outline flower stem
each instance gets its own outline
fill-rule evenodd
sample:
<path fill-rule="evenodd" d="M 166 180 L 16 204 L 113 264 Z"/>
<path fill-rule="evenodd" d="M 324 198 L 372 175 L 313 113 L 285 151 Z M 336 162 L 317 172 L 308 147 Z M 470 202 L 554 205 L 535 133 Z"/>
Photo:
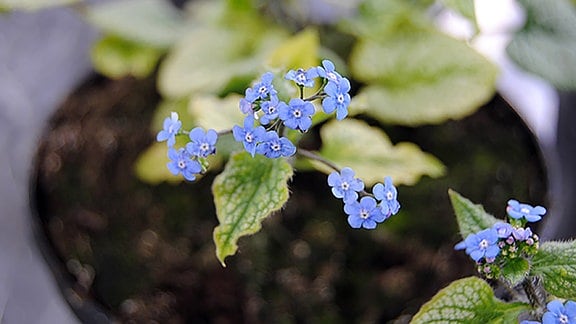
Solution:
<path fill-rule="evenodd" d="M 311 151 L 302 148 L 298 148 L 297 150 L 297 154 L 310 159 L 315 160 L 322 163 L 332 169 L 338 172 L 341 172 L 341 169 L 336 165 L 330 161 L 325 159 L 319 155 Z"/>

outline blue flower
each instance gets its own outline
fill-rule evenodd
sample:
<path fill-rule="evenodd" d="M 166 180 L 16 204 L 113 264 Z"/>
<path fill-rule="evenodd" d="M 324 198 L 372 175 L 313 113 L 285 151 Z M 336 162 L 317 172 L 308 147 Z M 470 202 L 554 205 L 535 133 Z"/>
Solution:
<path fill-rule="evenodd" d="M 529 227 L 527 228 L 514 228 L 512 232 L 513 237 L 518 241 L 525 241 L 530 238 L 531 238 L 533 234 L 530 228 Z"/>
<path fill-rule="evenodd" d="M 299 129 L 302 131 L 306 131 L 312 125 L 312 121 L 311 117 L 315 111 L 313 104 L 298 98 L 294 98 L 290 100 L 288 105 L 282 102 L 278 105 L 278 114 L 279 118 L 283 121 L 286 126 L 292 129 Z"/>
<path fill-rule="evenodd" d="M 347 109 L 351 99 L 349 93 L 350 89 L 350 85 L 349 81 L 345 78 L 341 78 L 338 83 L 334 82 L 330 82 L 325 86 L 324 91 L 328 97 L 324 98 L 322 102 L 323 110 L 327 113 L 331 113 L 336 109 L 336 118 L 340 120 L 344 119 L 348 113 L 348 109 Z"/>
<path fill-rule="evenodd" d="M 481 231 L 475 234 L 469 234 L 464 241 L 458 243 L 455 247 L 456 250 L 465 249 L 466 253 L 475 261 L 478 262 L 482 258 L 490 259 L 494 258 L 499 254 L 500 250 L 497 244 L 499 239 L 497 231 L 493 228 L 489 228 Z"/>
<path fill-rule="evenodd" d="M 546 209 L 541 206 L 532 207 L 531 205 L 520 203 L 516 200 L 512 199 L 508 201 L 508 205 L 506 209 L 508 215 L 514 219 L 518 219 L 525 218 L 529 222 L 535 222 L 541 220 L 542 216 L 546 213 Z"/>
<path fill-rule="evenodd" d="M 400 210 L 400 205 L 397 199 L 397 191 L 396 187 L 392 183 L 392 178 L 387 176 L 385 179 L 384 184 L 378 183 L 373 187 L 373 193 L 375 198 L 382 202 L 380 205 L 383 213 L 386 215 L 394 215 Z"/>
<path fill-rule="evenodd" d="M 576 302 L 572 301 L 568 301 L 564 304 L 558 300 L 553 300 L 547 304 L 547 312 L 543 314 L 542 321 L 543 324 L 576 324 Z"/>
<path fill-rule="evenodd" d="M 157 135 L 157 141 L 161 142 L 167 140 L 168 147 L 172 147 L 175 143 L 175 136 L 178 132 L 182 125 L 181 121 L 178 120 L 178 115 L 176 112 L 172 112 L 170 117 L 166 117 L 163 123 L 163 128 Z"/>
<path fill-rule="evenodd" d="M 239 107 L 242 113 L 247 114 L 249 114 L 253 112 L 253 103 L 249 101 L 245 98 L 241 98 L 239 103 Z"/>
<path fill-rule="evenodd" d="M 355 200 L 346 202 L 344 206 L 344 211 L 349 215 L 347 221 L 352 228 L 359 228 L 374 229 L 377 224 L 385 220 L 385 216 L 378 207 L 375 199 L 371 197 L 362 197 L 359 202 Z"/>
<path fill-rule="evenodd" d="M 277 94 L 277 92 L 272 84 L 272 81 L 274 76 L 272 72 L 267 72 L 261 76 L 261 81 L 255 84 L 254 87 L 246 89 L 245 94 L 245 98 L 248 102 L 252 103 L 258 99 L 264 100 Z"/>
<path fill-rule="evenodd" d="M 195 175 L 202 171 L 202 167 L 200 163 L 196 160 L 192 158 L 190 154 L 183 148 L 177 150 L 173 148 L 169 148 L 168 152 L 168 156 L 170 160 L 167 165 L 170 172 L 175 175 L 182 174 L 184 178 L 190 181 L 195 181 Z"/>
<path fill-rule="evenodd" d="M 323 60 L 322 63 L 323 67 L 317 67 L 317 72 L 319 76 L 326 79 L 330 82 L 335 82 L 337 85 L 342 77 L 339 73 L 335 71 L 335 67 L 333 63 L 331 61 L 327 60 Z"/>
<path fill-rule="evenodd" d="M 270 100 L 262 102 L 261 104 L 261 108 L 264 113 L 265 114 L 261 117 L 260 122 L 262 125 L 266 125 L 271 121 L 277 118 L 278 116 L 278 110 L 279 100 L 277 96 L 273 96 Z"/>
<path fill-rule="evenodd" d="M 511 224 L 503 222 L 497 222 L 491 227 L 496 230 L 497 233 L 499 238 L 507 238 L 512 234 L 513 228 Z"/>
<path fill-rule="evenodd" d="M 257 144 L 262 141 L 266 131 L 263 126 L 254 127 L 254 118 L 250 115 L 245 118 L 244 123 L 244 128 L 237 125 L 234 126 L 232 130 L 233 136 L 236 141 L 242 142 L 245 149 L 248 153 L 249 152 L 253 157 L 256 151 Z"/>
<path fill-rule="evenodd" d="M 352 201 L 356 201 L 358 197 L 358 193 L 364 189 L 364 184 L 362 180 L 354 177 L 355 173 L 351 168 L 346 167 L 341 170 L 340 174 L 337 172 L 332 172 L 328 177 L 328 184 L 332 187 L 332 191 L 333 195 L 337 198 L 342 198 L 344 202 Z"/>
<path fill-rule="evenodd" d="M 282 156 L 287 157 L 292 156 L 296 152 L 296 148 L 291 141 L 284 137 L 279 137 L 275 131 L 269 131 L 264 134 L 262 142 L 258 145 L 256 149 L 256 153 L 261 154 L 269 158 L 278 158 Z"/>
<path fill-rule="evenodd" d="M 314 87 L 314 79 L 318 77 L 318 72 L 317 68 L 312 68 L 305 70 L 301 68 L 297 70 L 291 70 L 285 75 L 285 79 L 293 81 L 297 84 L 301 86 L 308 87 Z"/>
<path fill-rule="evenodd" d="M 192 155 L 200 157 L 206 157 L 211 154 L 214 154 L 216 149 L 215 145 L 217 141 L 218 136 L 216 131 L 210 128 L 206 133 L 201 127 L 197 127 L 190 131 L 189 136 L 191 142 L 187 143 L 186 148 L 188 152 Z"/>
<path fill-rule="evenodd" d="M 521 324 L 541 324 L 541 322 L 537 321 L 528 320 L 524 320 L 519 323 Z"/>

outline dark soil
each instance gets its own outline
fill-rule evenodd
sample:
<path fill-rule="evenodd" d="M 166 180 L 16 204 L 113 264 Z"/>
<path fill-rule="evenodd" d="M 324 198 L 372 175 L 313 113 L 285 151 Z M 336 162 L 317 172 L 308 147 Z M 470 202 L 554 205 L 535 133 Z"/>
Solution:
<path fill-rule="evenodd" d="M 154 109 L 159 99 L 152 81 L 121 80 L 117 81 L 95 78 L 73 93 L 53 117 L 40 145 L 37 161 L 36 206 L 42 227 L 62 266 L 71 273 L 70 278 L 76 300 L 95 300 L 119 320 L 134 323 L 354 323 L 384 322 L 399 318 L 405 320 L 441 288 L 453 280 L 474 274 L 473 264 L 463 252 L 453 250 L 453 245 L 460 240 L 447 194 L 451 187 L 501 218 L 509 198 L 546 205 L 546 181 L 544 167 L 532 137 L 512 110 L 498 97 L 469 118 L 440 125 L 415 128 L 383 127 L 394 141 L 413 141 L 442 160 L 448 168 L 448 175 L 439 179 L 424 178 L 414 187 L 398 187 L 402 211 L 374 231 L 350 229 L 340 202 L 332 197 L 323 174 L 311 172 L 296 174 L 291 183 L 292 196 L 283 210 L 265 221 L 262 231 L 240 241 L 239 253 L 227 259 L 227 267 L 223 268 L 215 258 L 211 232 L 217 224 L 210 189 L 212 173 L 195 183 L 147 185 L 134 176 L 133 165 L 138 156 L 155 138 L 149 129 Z"/>

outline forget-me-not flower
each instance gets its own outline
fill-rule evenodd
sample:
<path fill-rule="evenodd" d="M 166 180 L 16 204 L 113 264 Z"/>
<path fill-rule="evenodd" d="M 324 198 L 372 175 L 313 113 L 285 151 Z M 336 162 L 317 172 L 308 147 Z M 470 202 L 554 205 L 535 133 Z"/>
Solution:
<path fill-rule="evenodd" d="M 394 215 L 400 210 L 400 205 L 397 199 L 397 189 L 392 183 L 391 177 L 387 176 L 385 179 L 384 184 L 378 182 L 373 188 L 373 193 L 375 198 L 382 202 L 380 205 L 383 213 L 386 215 Z"/>
<path fill-rule="evenodd" d="M 355 200 L 346 202 L 344 206 L 344 211 L 349 215 L 347 221 L 352 228 L 359 228 L 374 229 L 378 223 L 384 221 L 386 217 L 378 206 L 376 201 L 374 198 L 366 196 L 361 198 L 359 202 Z"/>
<path fill-rule="evenodd" d="M 253 157 L 256 151 L 257 144 L 262 141 L 266 132 L 263 126 L 254 127 L 254 118 L 250 115 L 245 118 L 243 128 L 237 125 L 233 127 L 232 131 L 234 139 L 239 142 L 242 142 L 245 149 L 248 153 L 249 152 Z"/>
<path fill-rule="evenodd" d="M 543 314 L 542 321 L 543 324 L 576 324 L 576 302 L 572 301 L 568 301 L 564 304 L 558 300 L 552 300 L 547 305 L 547 312 Z"/>
<path fill-rule="evenodd" d="M 523 203 L 518 202 L 517 200 L 512 199 L 508 201 L 508 205 L 506 209 L 508 215 L 514 219 L 518 219 L 525 218 L 529 222 L 535 222 L 541 220 L 542 216 L 546 213 L 546 209 L 544 207 L 540 206 L 533 207 L 533 206 Z"/>
<path fill-rule="evenodd" d="M 265 100 L 270 97 L 276 96 L 277 92 L 274 88 L 272 81 L 274 76 L 272 72 L 267 72 L 262 75 L 260 82 L 256 83 L 254 87 L 246 89 L 245 94 L 245 98 L 248 102 L 252 103 L 258 99 Z"/>
<path fill-rule="evenodd" d="M 278 118 L 278 106 L 280 102 L 277 96 L 273 96 L 270 100 L 262 102 L 261 105 L 261 109 L 264 113 L 260 119 L 260 123 L 263 125 L 266 125 L 276 118 Z"/>
<path fill-rule="evenodd" d="M 533 234 L 530 228 L 528 227 L 526 228 L 514 228 L 512 232 L 513 237 L 518 241 L 525 241 L 529 238 L 531 238 Z"/>
<path fill-rule="evenodd" d="M 351 168 L 345 167 L 339 172 L 332 172 L 328 177 L 328 183 L 332 188 L 332 192 L 335 197 L 343 199 L 344 202 L 352 201 L 356 201 L 358 197 L 358 193 L 364 189 L 364 184 L 362 180 L 354 177 L 355 173 Z"/>
<path fill-rule="evenodd" d="M 497 233 L 499 238 L 507 238 L 512 234 L 513 228 L 511 224 L 503 222 L 497 222 L 491 227 L 495 229 Z"/>
<path fill-rule="evenodd" d="M 342 77 L 339 73 L 335 71 L 335 67 L 333 63 L 331 61 L 327 60 L 323 60 L 322 63 L 323 67 L 317 67 L 317 72 L 319 76 L 326 79 L 330 82 L 332 82 L 338 84 L 340 80 Z"/>
<path fill-rule="evenodd" d="M 171 116 L 166 118 L 163 123 L 163 128 L 157 135 L 157 141 L 161 142 L 162 141 L 167 141 L 167 146 L 172 147 L 175 143 L 175 136 L 181 128 L 182 124 L 178 118 L 178 114 L 175 112 L 171 112 Z"/>
<path fill-rule="evenodd" d="M 171 161 L 166 164 L 170 172 L 175 175 L 182 174 L 186 180 L 193 181 L 196 179 L 195 175 L 202 171 L 202 167 L 200 163 L 196 160 L 192 158 L 190 154 L 183 148 L 180 148 L 177 150 L 172 147 L 168 149 L 168 156 Z"/>
<path fill-rule="evenodd" d="M 491 259 L 495 258 L 500 252 L 500 249 L 497 243 L 499 238 L 497 231 L 493 228 L 489 228 L 474 234 L 469 234 L 464 241 L 458 243 L 454 248 L 458 250 L 465 249 L 466 253 L 475 261 L 478 262 L 481 258 Z"/>
<path fill-rule="evenodd" d="M 210 129 L 205 132 L 201 127 L 197 127 L 190 131 L 189 135 L 190 141 L 186 146 L 187 151 L 192 155 L 200 157 L 206 157 L 211 154 L 215 154 L 216 147 L 215 147 L 217 140 L 218 136 L 216 130 Z"/>
<path fill-rule="evenodd" d="M 313 104 L 307 101 L 298 98 L 294 98 L 290 100 L 289 104 L 283 103 L 285 102 L 280 102 L 278 106 L 278 114 L 279 118 L 283 121 L 285 126 L 292 129 L 298 129 L 302 131 L 306 131 L 312 125 L 312 121 L 311 117 L 315 111 Z"/>
<path fill-rule="evenodd" d="M 296 70 L 291 70 L 285 75 L 285 79 L 289 80 L 294 81 L 297 85 L 305 87 L 309 87 L 309 88 L 314 86 L 314 79 L 318 77 L 318 72 L 317 68 L 311 68 L 307 70 L 301 68 Z"/>
<path fill-rule="evenodd" d="M 289 139 L 283 137 L 279 137 L 276 131 L 269 131 L 264 134 L 261 142 L 256 149 L 256 153 L 261 154 L 269 158 L 278 158 L 282 156 L 287 157 L 292 156 L 296 152 L 296 148 Z"/>
<path fill-rule="evenodd" d="M 329 114 L 336 110 L 336 120 L 342 120 L 347 116 L 348 112 L 348 107 L 350 103 L 351 98 L 348 92 L 350 91 L 350 85 L 349 81 L 345 78 L 341 78 L 338 83 L 334 82 L 330 82 L 325 86 L 324 91 L 327 95 L 327 97 L 323 99 L 322 104 L 323 110 Z"/>

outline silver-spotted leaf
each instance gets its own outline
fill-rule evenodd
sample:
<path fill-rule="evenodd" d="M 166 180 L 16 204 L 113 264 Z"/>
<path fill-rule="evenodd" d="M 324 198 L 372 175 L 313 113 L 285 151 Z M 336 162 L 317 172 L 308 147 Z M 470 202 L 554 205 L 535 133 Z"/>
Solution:
<path fill-rule="evenodd" d="M 576 240 L 566 241 L 567 242 L 550 241 L 542 243 L 532 261 L 532 273 L 542 277 L 544 286 L 549 293 L 561 298 L 572 299 L 576 299 Z"/>
<path fill-rule="evenodd" d="M 321 156 L 333 162 L 341 168 L 350 167 L 356 172 L 356 176 L 362 179 L 368 186 L 378 182 L 382 182 L 385 176 L 391 176 L 396 184 L 415 184 L 421 176 L 426 175 L 432 177 L 437 177 L 444 174 L 444 166 L 440 161 L 431 155 L 422 151 L 413 143 L 403 142 L 393 145 L 383 131 L 362 121 L 353 119 L 347 119 L 340 121 L 333 120 L 324 125 L 320 130 L 322 141 Z M 318 161 L 311 161 L 318 170 L 328 173 L 334 171 Z"/>
<path fill-rule="evenodd" d="M 480 278 L 474 277 L 467 277 L 453 282 L 448 286 L 439 291 L 432 299 L 422 306 L 418 313 L 413 317 L 410 323 L 414 324 L 425 323 L 467 323 L 515 323 L 519 314 L 528 309 L 528 305 L 520 303 L 504 303 L 496 298 L 490 285 Z"/>
<path fill-rule="evenodd" d="M 514 287 L 519 284 L 528 276 L 530 268 L 529 262 L 524 258 L 518 257 L 520 258 L 515 258 L 507 259 L 505 264 L 503 265 L 501 275 L 502 277 L 510 287 Z"/>
<path fill-rule="evenodd" d="M 212 188 L 219 225 L 214 229 L 213 236 L 216 247 L 216 256 L 225 267 L 225 258 L 236 253 L 238 247 L 237 242 L 240 237 L 253 234 L 260 230 L 262 221 L 272 213 L 280 209 L 289 197 L 289 192 L 287 182 L 293 174 L 293 169 L 285 159 L 270 159 L 260 155 L 252 157 L 245 151 L 232 155 L 223 172 L 215 178 Z"/>
<path fill-rule="evenodd" d="M 448 192 L 455 213 L 461 236 L 465 238 L 470 234 L 476 233 L 487 228 L 489 228 L 499 220 L 486 212 L 481 204 L 475 204 L 455 191 L 450 189 Z"/>

